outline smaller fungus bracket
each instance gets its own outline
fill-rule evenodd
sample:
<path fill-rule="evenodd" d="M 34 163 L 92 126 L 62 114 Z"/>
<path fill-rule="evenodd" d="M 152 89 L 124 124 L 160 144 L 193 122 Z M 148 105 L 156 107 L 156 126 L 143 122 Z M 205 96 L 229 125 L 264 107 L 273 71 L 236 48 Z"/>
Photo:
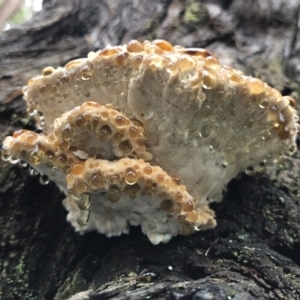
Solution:
<path fill-rule="evenodd" d="M 163 239 L 170 236 L 170 227 L 173 227 L 182 234 L 189 234 L 195 230 L 202 230 L 214 227 L 216 223 L 214 219 L 214 213 L 209 208 L 207 204 L 200 206 L 195 203 L 195 199 L 187 192 L 186 187 L 171 177 L 158 166 L 152 166 L 141 159 L 135 159 L 123 158 L 116 161 L 110 161 L 98 159 L 89 159 L 85 161 L 74 165 L 66 177 L 69 193 L 71 194 L 69 199 L 73 207 L 77 204 L 79 210 L 89 210 L 93 219 L 98 220 L 92 215 L 99 210 L 92 208 L 98 206 L 110 208 L 110 214 L 113 219 L 123 219 L 125 217 L 132 225 L 141 224 L 144 232 L 150 237 L 152 241 Z M 106 226 L 100 226 L 99 228 L 106 228 Z M 79 219 L 82 213 L 83 212 L 79 212 Z M 106 197 L 100 197 L 105 193 Z"/>
<path fill-rule="evenodd" d="M 107 159 L 119 158 L 126 156 L 134 156 L 139 157 L 145 160 L 150 160 L 153 156 L 146 150 L 145 143 L 144 129 L 141 123 L 136 120 L 130 120 L 123 114 L 116 110 L 109 104 L 103 106 L 95 102 L 85 102 L 85 103 L 62 115 L 62 117 L 56 119 L 54 123 L 54 129 L 55 135 L 59 137 L 60 147 L 67 148 L 64 150 L 70 149 L 75 152 L 79 150 L 87 154 L 87 157 L 101 157 Z"/>
<path fill-rule="evenodd" d="M 79 162 L 79 159 L 71 152 L 60 149 L 59 145 L 59 141 L 55 135 L 49 135 L 47 136 L 26 130 L 19 130 L 14 133 L 12 137 L 8 137 L 3 141 L 2 160 L 15 164 L 19 162 L 28 163 L 32 166 L 34 170 L 43 175 L 46 181 L 51 180 L 55 181 L 58 186 L 66 193 L 65 173 L 73 164 Z"/>

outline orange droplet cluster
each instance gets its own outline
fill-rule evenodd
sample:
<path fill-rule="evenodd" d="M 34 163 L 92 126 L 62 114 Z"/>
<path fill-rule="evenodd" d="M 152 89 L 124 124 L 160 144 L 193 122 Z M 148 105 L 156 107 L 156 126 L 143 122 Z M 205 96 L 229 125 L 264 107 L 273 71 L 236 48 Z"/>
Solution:
<path fill-rule="evenodd" d="M 170 218 L 184 220 L 184 228 L 189 227 L 192 233 L 195 228 L 207 228 L 215 226 L 214 213 L 209 208 L 204 206 L 200 209 L 196 207 L 195 200 L 187 191 L 185 186 L 177 182 L 158 166 L 153 166 L 141 159 L 135 159 L 123 158 L 119 160 L 111 162 L 106 160 L 90 158 L 84 162 L 78 163 L 73 166 L 67 176 L 68 191 L 78 198 L 83 194 L 98 194 L 106 192 L 108 201 L 116 204 L 123 201 L 129 201 L 142 195 L 148 195 L 155 199 L 157 207 L 161 209 Z"/>
<path fill-rule="evenodd" d="M 25 130 L 20 130 L 14 133 L 13 137 L 7 137 L 3 145 L 3 153 L 10 153 L 10 156 L 16 157 L 20 160 L 28 161 L 32 165 L 38 169 L 42 167 L 47 170 L 49 168 L 48 172 L 42 172 L 49 175 L 53 169 L 58 169 L 63 172 L 67 172 L 67 171 L 74 163 L 78 162 L 78 158 L 70 152 L 66 152 L 59 148 L 59 140 L 54 136 L 48 136 L 40 135 L 31 131 Z"/>
<path fill-rule="evenodd" d="M 105 153 L 100 152 L 103 147 L 103 143 L 111 143 L 113 154 L 117 157 L 121 157 L 133 155 L 141 158 L 145 160 L 149 160 L 153 157 L 147 150 L 145 146 L 145 138 L 143 125 L 135 120 L 131 120 L 117 110 L 113 109 L 111 105 L 104 106 L 94 102 L 85 102 L 85 103 L 62 115 L 62 117 L 55 120 L 54 127 L 54 131 L 60 142 L 60 144 L 66 148 L 65 150 L 71 149 L 73 152 L 78 150 L 86 152 L 89 157 L 101 157 L 105 158 Z"/>

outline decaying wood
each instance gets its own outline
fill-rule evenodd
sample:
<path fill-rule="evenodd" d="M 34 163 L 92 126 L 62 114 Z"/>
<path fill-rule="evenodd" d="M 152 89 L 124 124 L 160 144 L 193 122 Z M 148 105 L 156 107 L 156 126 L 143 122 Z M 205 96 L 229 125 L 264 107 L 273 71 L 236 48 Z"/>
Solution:
<path fill-rule="evenodd" d="M 66 213 L 60 203 L 64 197 L 52 183 L 46 186 L 40 185 L 37 177 L 31 177 L 17 166 L 0 163 L 0 299 L 66 299 L 76 294 L 72 299 L 171 299 L 300 299 L 300 202 L 299 155 L 297 154 L 273 168 L 268 174 L 249 177 L 242 175 L 230 183 L 222 203 L 213 205 L 217 215 L 218 225 L 216 229 L 186 237 L 176 237 L 167 244 L 152 246 L 138 228 L 132 228 L 129 235 L 109 239 L 94 232 L 80 237 L 66 221 Z M 258 1 L 209 1 L 175 0 L 154 1 L 68 0 L 57 1 L 45 0 L 43 9 L 29 22 L 20 27 L 4 32 L 0 35 L 0 140 L 20 128 L 34 128 L 34 123 L 26 114 L 21 95 L 22 86 L 33 76 L 49 65 L 56 67 L 109 44 L 121 44 L 133 39 L 149 39 L 162 38 L 183 46 L 205 47 L 216 53 L 222 62 L 239 69 L 250 75 L 258 76 L 285 94 L 292 94 L 297 100 L 299 96 L 299 21 L 300 9 L 297 1 L 268 0 L 264 6 Z"/>

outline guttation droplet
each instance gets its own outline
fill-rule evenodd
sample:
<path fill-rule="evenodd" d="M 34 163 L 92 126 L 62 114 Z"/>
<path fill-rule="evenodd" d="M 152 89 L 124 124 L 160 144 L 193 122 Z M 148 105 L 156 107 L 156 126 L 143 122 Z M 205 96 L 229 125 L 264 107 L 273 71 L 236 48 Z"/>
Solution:
<path fill-rule="evenodd" d="M 22 168 L 26 168 L 28 165 L 25 161 L 21 160 L 18 162 L 18 165 Z"/>
<path fill-rule="evenodd" d="M 203 74 L 202 81 L 202 87 L 206 89 L 212 89 L 217 83 L 218 77 L 217 79 L 217 75 L 214 70 L 208 69 L 203 71 L 202 72 L 202 76 Z"/>
<path fill-rule="evenodd" d="M 45 153 L 41 150 L 40 150 L 38 146 L 35 146 L 30 152 L 29 156 L 29 160 L 31 164 L 35 165 L 39 165 L 44 159 Z"/>
<path fill-rule="evenodd" d="M 155 219 L 152 219 L 148 220 L 148 225 L 149 229 L 153 230 L 157 228 L 157 220 Z"/>
<path fill-rule="evenodd" d="M 82 210 L 87 210 L 90 206 L 90 196 L 88 194 L 84 193 L 83 194 L 79 196 L 77 204 L 79 209 Z"/>
<path fill-rule="evenodd" d="M 203 105 L 201 108 L 201 111 L 200 112 L 202 116 L 207 117 L 212 113 L 212 109 L 211 106 L 207 105 Z"/>
<path fill-rule="evenodd" d="M 119 187 L 115 185 L 111 185 L 108 190 L 107 195 L 108 200 L 113 203 L 115 203 L 119 201 L 122 196 L 123 193 L 122 192 Z"/>
<path fill-rule="evenodd" d="M 101 142 L 105 142 L 106 141 L 110 138 L 112 131 L 108 125 L 103 125 L 100 129 L 98 133 L 98 138 Z"/>
<path fill-rule="evenodd" d="M 9 162 L 9 163 L 13 164 L 17 164 L 19 162 L 19 158 L 13 155 L 10 159 Z"/>
<path fill-rule="evenodd" d="M 119 147 L 120 152 L 122 152 L 122 156 L 123 155 L 125 156 L 130 154 L 132 150 L 132 148 L 131 144 L 128 140 L 124 140 L 126 141 L 123 141 L 120 143 L 118 149 Z"/>
<path fill-rule="evenodd" d="M 160 204 L 160 208 L 164 211 L 170 213 L 174 211 L 174 205 L 173 201 L 169 199 L 167 199 L 163 200 Z"/>
<path fill-rule="evenodd" d="M 203 125 L 199 133 L 200 136 L 205 138 L 209 136 L 210 134 L 210 130 L 209 126 L 205 125 Z"/>
<path fill-rule="evenodd" d="M 67 140 L 70 140 L 73 136 L 75 131 L 71 124 L 72 123 L 67 123 L 62 130 L 61 134 L 63 138 L 63 139 Z"/>
<path fill-rule="evenodd" d="M 251 176 L 255 174 L 254 168 L 251 166 L 250 166 L 245 170 L 245 174 L 249 176 Z"/>
<path fill-rule="evenodd" d="M 204 94 L 205 93 L 199 92 L 197 96 L 197 99 L 201 102 L 202 102 L 206 99 L 206 95 Z"/>
<path fill-rule="evenodd" d="M 197 124 L 191 121 L 191 123 L 190 121 L 187 125 L 187 128 L 189 132 L 195 132 L 197 129 Z"/>
<path fill-rule="evenodd" d="M 142 113 L 142 117 L 146 120 L 148 120 L 152 118 L 154 113 L 152 108 L 148 106 L 147 106 L 143 112 Z"/>
<path fill-rule="evenodd" d="M 235 163 L 236 159 L 236 156 L 233 154 L 228 153 L 225 157 L 225 158 L 227 165 L 231 165 Z"/>
<path fill-rule="evenodd" d="M 266 98 L 262 99 L 258 102 L 259 107 L 263 109 L 267 108 L 269 104 L 269 100 Z"/>
<path fill-rule="evenodd" d="M 135 170 L 131 168 L 127 169 L 127 170 L 125 174 L 125 182 L 129 185 L 133 185 L 137 182 L 138 178 L 138 176 Z"/>
<path fill-rule="evenodd" d="M 80 210 L 77 217 L 77 223 L 81 226 L 85 226 L 88 222 L 90 214 L 89 210 Z"/>
<path fill-rule="evenodd" d="M 49 182 L 49 177 L 47 175 L 43 175 L 41 176 L 40 176 L 39 180 L 40 184 L 45 185 L 47 185 Z"/>
<path fill-rule="evenodd" d="M 297 148 L 295 145 L 290 145 L 292 146 L 289 146 L 288 150 L 288 154 L 291 155 L 292 155 L 296 152 Z"/>
<path fill-rule="evenodd" d="M 29 174 L 29 175 L 34 176 L 38 175 L 38 171 L 37 171 L 34 169 L 30 169 Z"/>
<path fill-rule="evenodd" d="M 91 78 L 92 74 L 93 67 L 92 65 L 88 65 L 84 67 L 81 71 L 81 79 L 85 81 L 85 80 L 89 80 Z"/>
<path fill-rule="evenodd" d="M 59 170 L 55 167 L 53 167 L 50 172 L 50 175 L 54 177 L 58 174 Z"/>
<path fill-rule="evenodd" d="M 1 154 L 1 159 L 4 161 L 8 161 L 12 158 L 13 154 L 10 152 L 3 150 Z"/>
<path fill-rule="evenodd" d="M 213 137 L 210 141 L 210 147 L 211 149 L 215 149 L 219 147 L 220 143 L 219 139 L 217 137 Z"/>

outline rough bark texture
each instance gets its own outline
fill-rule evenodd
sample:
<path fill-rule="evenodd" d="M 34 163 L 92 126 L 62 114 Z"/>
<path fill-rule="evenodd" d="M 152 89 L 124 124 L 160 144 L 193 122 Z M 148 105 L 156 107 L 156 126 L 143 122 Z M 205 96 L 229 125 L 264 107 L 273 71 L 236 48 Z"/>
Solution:
<path fill-rule="evenodd" d="M 67 299 L 78 292 L 77 299 L 252 299 L 300 299 L 300 181 L 299 176 L 300 156 L 296 154 L 271 170 L 269 174 L 250 177 L 243 175 L 231 182 L 223 202 L 214 206 L 217 215 L 218 225 L 216 229 L 186 237 L 177 236 L 167 244 L 153 246 L 141 232 L 139 228 L 132 228 L 129 235 L 110 239 L 95 233 L 79 236 L 66 221 L 66 212 L 60 203 L 64 197 L 52 183 L 42 187 L 37 177 L 31 177 L 17 166 L 0 162 L 0 299 Z M 42 68 L 49 65 L 56 67 L 106 45 L 125 43 L 132 39 L 147 39 L 162 38 L 183 46 L 205 47 L 216 53 L 224 63 L 240 69 L 248 74 L 260 77 L 284 93 L 299 98 L 300 31 L 299 27 L 300 9 L 298 0 L 225 0 L 206 1 L 186 0 L 129 0 L 125 1 L 109 0 L 64 0 L 58 1 L 44 0 L 44 9 L 22 27 L 3 32 L 0 36 L 0 141 L 15 130 L 22 128 L 34 128 L 34 123 L 26 114 L 20 90 L 30 77 L 40 73 Z"/>

